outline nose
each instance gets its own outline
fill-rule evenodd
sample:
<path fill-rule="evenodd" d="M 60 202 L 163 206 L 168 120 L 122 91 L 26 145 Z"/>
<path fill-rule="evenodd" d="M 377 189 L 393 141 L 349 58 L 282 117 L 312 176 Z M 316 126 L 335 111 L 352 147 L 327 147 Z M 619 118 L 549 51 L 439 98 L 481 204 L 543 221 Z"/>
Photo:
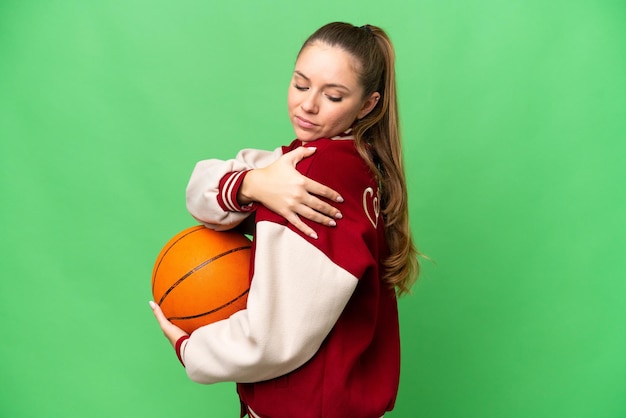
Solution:
<path fill-rule="evenodd" d="M 308 113 L 316 114 L 318 111 L 317 95 L 314 92 L 310 92 L 302 102 L 301 105 L 302 110 Z"/>

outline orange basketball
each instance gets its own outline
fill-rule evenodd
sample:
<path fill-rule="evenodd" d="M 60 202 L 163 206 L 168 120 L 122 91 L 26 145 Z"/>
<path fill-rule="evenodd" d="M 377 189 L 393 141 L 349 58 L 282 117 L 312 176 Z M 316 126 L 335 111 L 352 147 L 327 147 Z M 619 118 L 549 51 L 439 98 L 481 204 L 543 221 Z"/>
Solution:
<path fill-rule="evenodd" d="M 203 226 L 196 226 L 184 230 L 173 237 L 163 248 L 158 256 L 154 266 L 152 278 L 152 291 L 155 302 L 159 304 L 168 320 L 189 333 L 202 326 L 227 318 L 236 312 L 245 308 L 249 289 L 249 267 L 251 247 L 251 241 L 243 234 L 233 231 L 220 232 L 211 230 Z"/>

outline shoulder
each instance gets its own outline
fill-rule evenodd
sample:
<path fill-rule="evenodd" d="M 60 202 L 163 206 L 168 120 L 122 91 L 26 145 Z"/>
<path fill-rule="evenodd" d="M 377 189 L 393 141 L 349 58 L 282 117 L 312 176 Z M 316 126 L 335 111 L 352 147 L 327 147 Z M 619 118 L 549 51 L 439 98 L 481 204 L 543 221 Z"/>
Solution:
<path fill-rule="evenodd" d="M 372 227 L 376 231 L 380 226 L 380 190 L 376 175 L 372 171 L 369 164 L 363 158 L 356 148 L 354 141 L 350 140 L 328 140 L 320 143 L 318 149 L 302 172 L 310 178 L 330 187 L 340 193 L 346 202 L 340 207 L 343 214 L 353 222 L 359 223 L 368 230 Z M 341 223 L 346 224 L 346 218 Z"/>
<path fill-rule="evenodd" d="M 315 146 L 318 150 L 310 157 L 302 161 L 300 171 L 308 176 L 316 179 L 319 177 L 335 183 L 335 180 L 344 183 L 350 183 L 358 178 L 362 181 L 367 181 L 374 177 L 369 168 L 368 164 L 359 153 L 353 140 L 340 140 L 320 139 L 312 143 L 306 145 L 311 146 Z M 352 176 L 349 178 L 344 177 L 348 174 Z"/>

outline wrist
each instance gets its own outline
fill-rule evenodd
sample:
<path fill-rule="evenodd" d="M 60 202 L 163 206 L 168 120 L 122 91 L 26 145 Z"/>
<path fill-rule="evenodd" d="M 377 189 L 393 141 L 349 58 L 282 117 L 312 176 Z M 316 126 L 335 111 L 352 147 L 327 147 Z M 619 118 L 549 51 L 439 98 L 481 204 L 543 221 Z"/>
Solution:
<path fill-rule="evenodd" d="M 247 205 L 255 201 L 253 194 L 254 188 L 254 181 L 258 173 L 256 169 L 251 169 L 246 172 L 243 178 L 240 186 L 237 193 L 237 202 L 242 206 Z"/>

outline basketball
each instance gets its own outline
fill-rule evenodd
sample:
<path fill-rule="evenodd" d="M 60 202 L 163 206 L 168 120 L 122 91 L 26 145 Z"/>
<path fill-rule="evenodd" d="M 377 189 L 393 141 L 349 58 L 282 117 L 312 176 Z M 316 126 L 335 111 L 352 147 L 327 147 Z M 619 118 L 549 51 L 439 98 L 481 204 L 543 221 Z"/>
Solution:
<path fill-rule="evenodd" d="M 182 231 L 169 240 L 159 253 L 153 269 L 152 280 L 152 291 L 155 302 L 159 304 L 167 319 L 188 333 L 200 327 L 229 317 L 234 313 L 245 308 L 249 289 L 249 281 L 251 242 L 245 235 L 235 231 L 218 232 L 199 225 Z"/>

